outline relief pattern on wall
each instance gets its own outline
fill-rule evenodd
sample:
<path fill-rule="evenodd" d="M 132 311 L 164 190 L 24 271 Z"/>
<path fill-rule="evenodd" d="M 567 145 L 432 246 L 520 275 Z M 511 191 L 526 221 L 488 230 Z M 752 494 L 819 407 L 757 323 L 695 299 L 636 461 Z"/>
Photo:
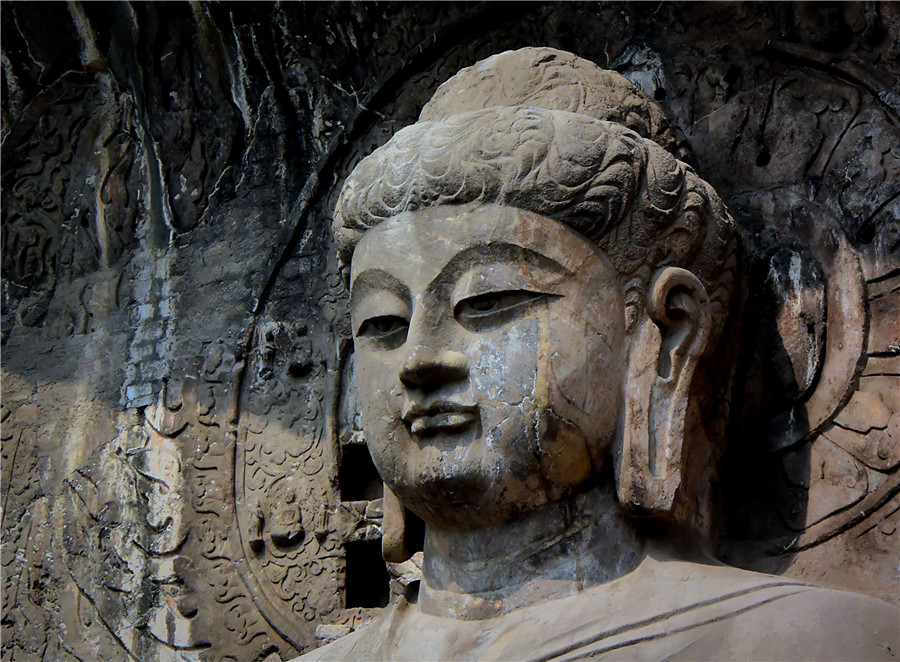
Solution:
<path fill-rule="evenodd" d="M 331 213 L 340 182 L 358 161 L 415 118 L 438 84 L 466 65 L 504 49 L 536 44 L 563 48 L 622 72 L 661 105 L 680 130 L 687 159 L 719 191 L 741 230 L 745 247 L 745 303 L 729 454 L 720 481 L 725 488 L 722 554 L 729 562 L 896 599 L 896 524 L 900 513 L 900 260 L 899 11 L 890 4 L 837 5 L 821 12 L 787 5 L 669 6 L 566 4 L 435 6 L 390 4 L 224 6 L 124 4 L 8 8 L 3 14 L 3 393 L 2 416 L 3 584 L 3 659 L 281 660 L 365 624 L 415 571 L 380 563 L 381 490 L 356 419 L 346 299 L 330 240 Z"/>

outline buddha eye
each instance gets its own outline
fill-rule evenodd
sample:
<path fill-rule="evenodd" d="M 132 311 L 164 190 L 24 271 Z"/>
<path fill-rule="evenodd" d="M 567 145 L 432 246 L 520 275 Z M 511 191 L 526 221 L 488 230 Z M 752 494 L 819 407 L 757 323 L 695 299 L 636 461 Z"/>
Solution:
<path fill-rule="evenodd" d="M 357 333 L 357 337 L 363 337 L 375 340 L 389 349 L 401 346 L 406 338 L 409 323 L 405 318 L 392 315 L 385 315 L 367 319 L 362 322 Z"/>
<path fill-rule="evenodd" d="M 514 319 L 526 311 L 532 304 L 551 295 L 542 294 L 523 290 L 494 292 L 461 300 L 454 309 L 454 314 L 458 322 L 467 329 L 478 332 L 488 331 L 498 327 Z"/>

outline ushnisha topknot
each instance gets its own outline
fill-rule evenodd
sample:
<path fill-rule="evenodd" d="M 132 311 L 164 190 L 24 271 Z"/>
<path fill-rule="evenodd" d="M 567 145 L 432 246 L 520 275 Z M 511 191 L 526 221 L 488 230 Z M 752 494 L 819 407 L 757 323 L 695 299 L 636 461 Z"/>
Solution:
<path fill-rule="evenodd" d="M 715 190 L 660 144 L 674 149 L 674 132 L 660 109 L 625 79 L 573 55 L 550 49 L 529 48 L 496 55 L 464 70 L 443 84 L 426 106 L 418 122 L 397 132 L 386 144 L 361 161 L 346 180 L 335 211 L 334 232 L 345 277 L 355 247 L 364 232 L 401 213 L 439 205 L 500 204 L 534 212 L 566 224 L 604 251 L 630 290 L 643 291 L 655 271 L 664 265 L 690 269 L 703 283 L 711 300 L 714 329 L 721 328 L 734 286 L 735 245 L 733 224 Z"/>
<path fill-rule="evenodd" d="M 439 121 L 452 115 L 495 106 L 526 106 L 565 111 L 619 124 L 656 143 L 677 157 L 684 159 L 674 128 L 660 107 L 646 96 L 633 84 L 617 72 L 603 69 L 590 61 L 558 49 L 530 47 L 496 54 L 460 71 L 441 85 L 423 109 L 418 121 Z"/>

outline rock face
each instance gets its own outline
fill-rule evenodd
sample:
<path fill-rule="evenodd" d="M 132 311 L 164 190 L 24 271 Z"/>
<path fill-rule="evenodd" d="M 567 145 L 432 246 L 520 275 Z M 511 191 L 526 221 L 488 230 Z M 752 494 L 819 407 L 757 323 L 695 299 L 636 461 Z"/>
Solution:
<path fill-rule="evenodd" d="M 721 332 L 731 387 L 706 392 L 704 423 L 728 442 L 715 483 L 690 486 L 712 506 L 693 517 L 716 535 L 718 555 L 732 565 L 895 600 L 900 480 L 900 152 L 900 10 L 893 4 L 802 5 L 388 4 L 76 4 L 5 6 L 2 18 L 3 408 L 2 413 L 3 659 L 283 660 L 359 628 L 420 576 L 409 544 L 396 536 L 397 496 L 383 490 L 360 423 L 348 296 L 330 226 L 342 183 L 363 158 L 416 118 L 436 119 L 447 106 L 464 113 L 466 100 L 431 98 L 441 82 L 490 54 L 534 44 L 564 49 L 624 75 L 661 109 L 615 117 L 692 166 L 728 206 L 740 243 L 734 300 L 739 311 Z"/>

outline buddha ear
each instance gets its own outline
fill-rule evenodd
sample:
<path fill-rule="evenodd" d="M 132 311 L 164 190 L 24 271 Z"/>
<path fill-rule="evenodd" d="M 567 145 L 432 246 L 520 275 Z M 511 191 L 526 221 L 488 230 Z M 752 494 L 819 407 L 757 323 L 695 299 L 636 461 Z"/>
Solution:
<path fill-rule="evenodd" d="M 383 489 L 382 552 L 383 558 L 390 563 L 402 563 L 408 560 L 417 552 L 423 550 L 424 536 L 424 524 L 422 520 L 408 510 L 385 483 Z"/>
<path fill-rule="evenodd" d="M 403 505 L 385 483 L 383 490 L 382 553 L 385 560 L 394 563 L 401 563 L 409 559 L 412 555 L 412 551 L 408 533 L 407 519 L 408 513 Z"/>
<path fill-rule="evenodd" d="M 624 423 L 618 479 L 618 495 L 621 503 L 649 514 L 661 515 L 670 512 L 681 480 L 681 461 L 689 391 L 695 367 L 706 346 L 711 327 L 710 303 L 705 288 L 694 274 L 682 268 L 666 267 L 658 270 L 652 279 L 644 311 L 633 334 L 624 391 Z"/>

